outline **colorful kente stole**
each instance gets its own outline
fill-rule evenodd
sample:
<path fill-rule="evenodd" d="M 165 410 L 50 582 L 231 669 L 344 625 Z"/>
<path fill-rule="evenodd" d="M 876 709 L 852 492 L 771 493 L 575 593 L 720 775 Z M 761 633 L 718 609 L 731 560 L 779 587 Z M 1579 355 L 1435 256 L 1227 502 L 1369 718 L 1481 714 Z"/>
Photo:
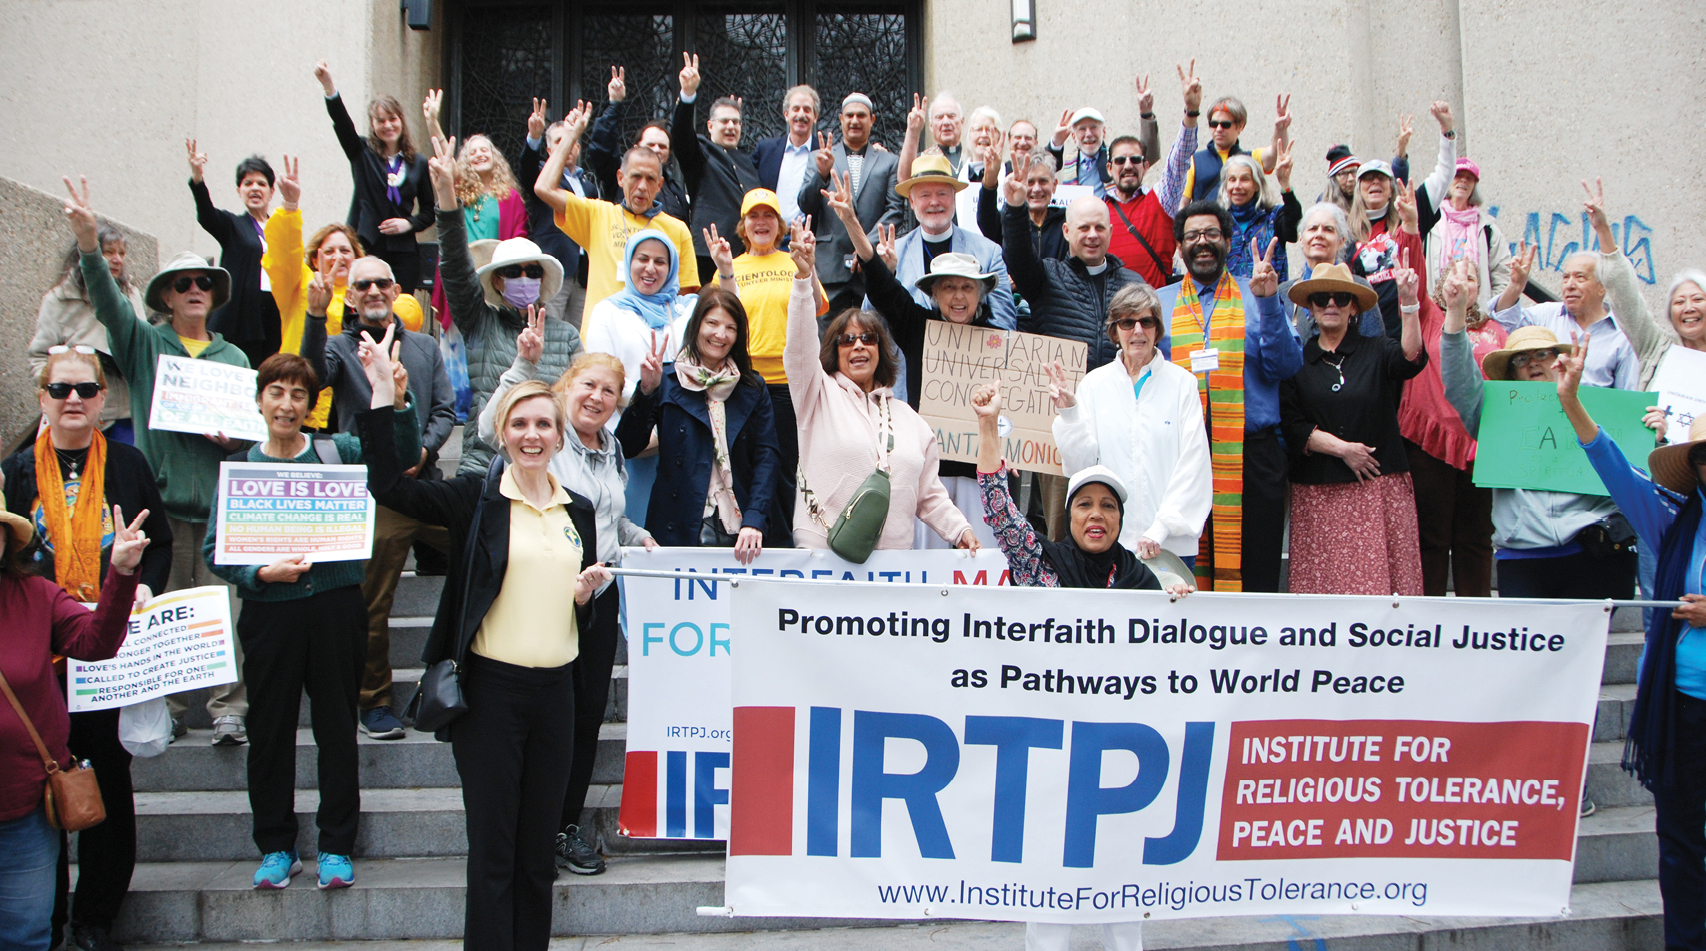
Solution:
<path fill-rule="evenodd" d="M 1200 590 L 1241 591 L 1242 460 L 1245 427 L 1244 380 L 1245 315 L 1239 284 L 1224 270 L 1215 288 L 1213 305 L 1205 320 L 1193 278 L 1183 279 L 1170 322 L 1172 361 L 1189 371 L 1192 352 L 1211 347 L 1219 352 L 1219 369 L 1197 375 L 1210 446 L 1213 497 L 1210 518 L 1201 535 L 1194 570 Z"/>

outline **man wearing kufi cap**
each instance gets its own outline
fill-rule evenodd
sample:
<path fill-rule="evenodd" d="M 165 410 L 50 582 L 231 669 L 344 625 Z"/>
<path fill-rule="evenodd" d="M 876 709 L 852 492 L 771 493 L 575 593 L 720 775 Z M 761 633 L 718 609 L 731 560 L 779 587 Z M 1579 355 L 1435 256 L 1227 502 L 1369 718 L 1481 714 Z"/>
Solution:
<path fill-rule="evenodd" d="M 829 316 L 856 304 L 865 296 L 863 277 L 850 268 L 855 245 L 839 218 L 827 211 L 820 192 L 831 187 L 831 172 L 849 176 L 854 210 L 860 225 L 875 244 L 878 225 L 898 225 L 904 217 L 906 202 L 895 189 L 899 160 L 891 153 L 871 146 L 875 107 L 869 97 L 857 91 L 846 96 L 840 107 L 841 140 L 829 148 L 819 148 L 813 155 L 813 163 L 796 197 L 799 211 L 810 216 L 818 239 L 817 273 L 830 299 Z"/>

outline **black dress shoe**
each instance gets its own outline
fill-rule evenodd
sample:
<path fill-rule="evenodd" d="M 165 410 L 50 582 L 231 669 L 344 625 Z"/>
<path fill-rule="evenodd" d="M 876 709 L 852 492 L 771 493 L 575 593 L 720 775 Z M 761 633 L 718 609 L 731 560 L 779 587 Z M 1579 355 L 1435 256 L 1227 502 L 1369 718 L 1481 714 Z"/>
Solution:
<path fill-rule="evenodd" d="M 71 944 L 81 951 L 125 951 L 124 947 L 112 939 L 108 928 L 96 925 L 77 923 L 73 923 L 71 930 Z"/>

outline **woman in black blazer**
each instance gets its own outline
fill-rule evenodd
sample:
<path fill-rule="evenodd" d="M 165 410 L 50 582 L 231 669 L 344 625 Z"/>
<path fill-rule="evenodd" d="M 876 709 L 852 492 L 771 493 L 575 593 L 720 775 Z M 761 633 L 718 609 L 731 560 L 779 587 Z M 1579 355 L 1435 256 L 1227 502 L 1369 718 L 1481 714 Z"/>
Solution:
<path fill-rule="evenodd" d="M 658 434 L 660 464 L 647 512 L 647 528 L 662 546 L 733 546 L 740 562 L 749 563 L 767 546 L 793 547 L 788 521 L 780 516 L 776 495 L 781 476 L 781 456 L 773 412 L 762 377 L 750 368 L 747 316 L 737 294 L 723 287 L 704 288 L 683 333 L 683 349 L 666 365 L 666 353 L 654 350 L 642 363 L 639 382 L 617 428 L 616 436 L 630 458 L 646 449 L 654 426 Z"/>
<path fill-rule="evenodd" d="M 468 840 L 465 946 L 471 949 L 546 951 L 551 931 L 555 836 L 572 762 L 575 706 L 572 667 L 579 648 L 579 631 L 592 624 L 592 596 L 611 576 L 596 559 L 595 514 L 590 501 L 563 488 L 547 470 L 550 458 L 565 444 L 564 406 L 542 382 L 528 381 L 511 389 L 496 408 L 502 452 L 485 475 L 467 474 L 444 482 L 404 478 L 395 455 L 391 408 L 394 398 L 388 331 L 381 343 L 362 342 L 361 353 L 377 409 L 357 417 L 375 500 L 407 516 L 449 529 L 453 563 L 422 661 L 429 666 L 447 658 L 455 660 L 468 710 L 446 728 L 462 782 Z M 571 573 L 576 579 L 572 586 L 560 583 Z"/>
<path fill-rule="evenodd" d="M 242 215 L 215 207 L 204 178 L 207 155 L 197 151 L 196 139 L 186 139 L 191 175 L 189 184 L 196 206 L 198 224 L 221 246 L 220 263 L 231 275 L 230 299 L 207 318 L 208 329 L 219 333 L 246 353 L 251 367 L 255 367 L 281 348 L 280 314 L 263 272 L 262 259 L 265 249 L 263 233 L 274 191 L 275 175 L 271 166 L 260 156 L 250 156 L 236 166 L 236 189 L 245 206 Z"/>
<path fill-rule="evenodd" d="M 390 95 L 376 97 L 369 106 L 370 134 L 364 139 L 357 131 L 324 60 L 315 65 L 315 77 L 321 82 L 336 135 L 351 166 L 354 192 L 348 220 L 370 253 L 387 261 L 403 293 L 410 293 L 420 286 L 420 263 L 416 235 L 434 223 L 427 158 L 412 147 L 401 105 Z"/>

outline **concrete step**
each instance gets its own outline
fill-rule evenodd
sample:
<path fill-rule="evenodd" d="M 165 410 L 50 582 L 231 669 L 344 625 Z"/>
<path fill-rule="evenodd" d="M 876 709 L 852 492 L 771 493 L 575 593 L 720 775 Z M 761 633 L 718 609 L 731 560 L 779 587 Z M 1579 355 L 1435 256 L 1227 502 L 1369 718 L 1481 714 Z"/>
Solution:
<path fill-rule="evenodd" d="M 137 792 L 243 791 L 247 789 L 247 746 L 211 746 L 211 730 L 195 729 L 166 749 L 160 756 L 132 761 L 132 782 Z M 358 731 L 357 738 L 361 780 L 364 789 L 377 789 L 459 785 L 450 744 L 437 742 L 432 735 L 411 729 L 399 740 L 375 740 Z M 626 724 L 608 722 L 601 726 L 593 783 L 620 784 L 625 764 Z M 310 729 L 303 725 L 297 731 L 296 786 L 299 790 L 317 788 L 317 752 Z"/>
<path fill-rule="evenodd" d="M 1577 854 L 1573 881 L 1577 884 L 1639 880 L 1655 874 L 1658 867 L 1658 851 L 1653 806 L 1647 805 L 1604 808 L 1580 822 L 1577 844 Z"/>
<path fill-rule="evenodd" d="M 136 794 L 138 861 L 151 862 L 241 861 L 259 857 L 252 839 L 252 815 L 246 791 L 212 792 L 153 792 Z M 462 791 L 454 787 L 404 789 L 363 789 L 361 818 L 355 852 L 356 857 L 377 858 L 455 856 L 467 853 Z M 593 844 L 609 854 L 673 852 L 723 852 L 722 841 L 630 839 L 618 833 L 621 785 L 595 785 L 589 788 L 583 823 Z M 320 797 L 316 790 L 296 790 L 295 801 L 299 829 L 297 849 L 305 857 L 317 854 L 315 816 Z"/>
<path fill-rule="evenodd" d="M 1622 741 L 1627 735 L 1627 730 L 1632 714 L 1636 689 L 1636 683 L 1602 684 L 1593 732 L 1593 741 Z"/>
<path fill-rule="evenodd" d="M 399 581 L 391 612 L 391 617 L 435 616 L 445 580 L 444 576 L 418 576 L 411 567 L 404 571 Z M 412 663 L 406 666 L 416 666 Z"/>
<path fill-rule="evenodd" d="M 1644 646 L 1645 634 L 1641 631 L 1627 632 L 1614 632 L 1609 635 L 1607 654 L 1602 673 L 1602 684 L 1633 684 L 1637 681 L 1639 659 Z"/>
<path fill-rule="evenodd" d="M 1629 632 L 1639 633 L 1644 631 L 1644 626 L 1642 622 L 1642 609 L 1634 607 L 1621 607 L 1614 610 L 1610 630 L 1613 634 Z"/>
<path fill-rule="evenodd" d="M 1652 806 L 1653 796 L 1620 766 L 1625 743 L 1621 741 L 1593 743 L 1590 749 L 1588 777 L 1586 787 L 1587 796 L 1601 808 L 1629 806 Z"/>
<path fill-rule="evenodd" d="M 252 890 L 250 863 L 197 863 L 178 866 L 139 865 L 114 935 L 141 951 L 141 943 L 204 941 L 203 951 L 242 951 L 221 942 L 274 940 L 279 951 L 331 951 L 333 946 L 368 951 L 455 951 L 463 932 L 462 861 L 431 859 L 414 862 L 359 862 L 356 886 L 338 893 L 314 890 L 311 862 L 291 888 L 271 893 Z M 624 951 L 945 951 L 1017 948 L 1023 944 L 1023 923 L 943 921 L 893 923 L 803 919 L 697 918 L 695 905 L 722 903 L 721 861 L 690 857 L 660 856 L 619 860 L 601 877 L 564 876 L 557 883 L 552 951 L 589 951 L 611 947 L 611 938 L 574 936 L 619 934 Z M 1570 917 L 1546 919 L 1450 918 L 1422 916 L 1285 916 L 1182 919 L 1146 923 L 1143 944 L 1152 951 L 1291 951 L 1327 948 L 1355 951 L 1482 949 L 1517 951 L 1641 951 L 1662 946 L 1662 904 L 1656 880 L 1574 885 Z M 1077 928 L 1072 951 L 1101 948 L 1098 928 Z"/>

